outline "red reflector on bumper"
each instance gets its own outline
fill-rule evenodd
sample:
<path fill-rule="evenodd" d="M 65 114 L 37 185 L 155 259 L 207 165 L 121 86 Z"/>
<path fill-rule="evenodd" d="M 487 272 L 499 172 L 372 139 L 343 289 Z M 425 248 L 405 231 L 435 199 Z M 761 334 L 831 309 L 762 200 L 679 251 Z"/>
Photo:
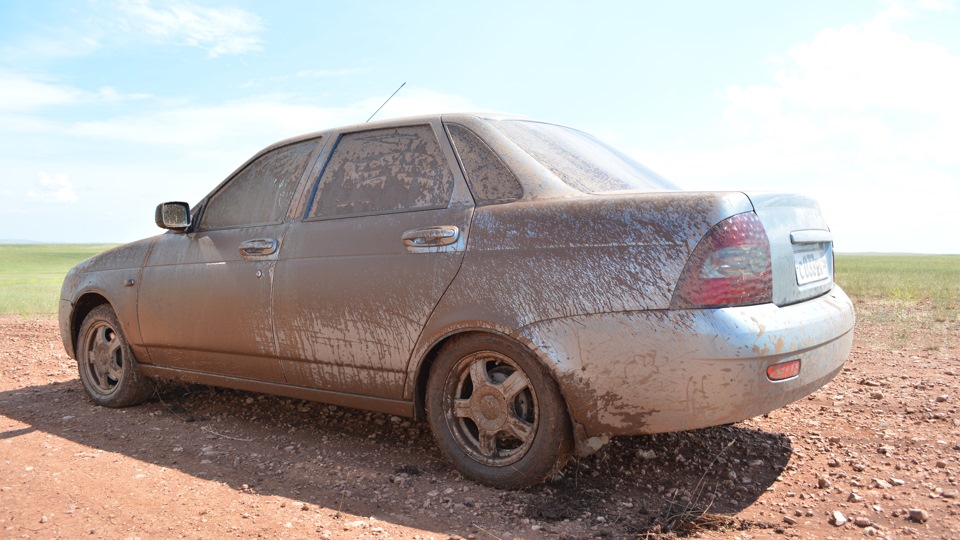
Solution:
<path fill-rule="evenodd" d="M 768 378 L 772 381 L 778 381 L 794 377 L 798 375 L 800 371 L 800 359 L 772 365 L 767 367 L 766 373 Z"/>

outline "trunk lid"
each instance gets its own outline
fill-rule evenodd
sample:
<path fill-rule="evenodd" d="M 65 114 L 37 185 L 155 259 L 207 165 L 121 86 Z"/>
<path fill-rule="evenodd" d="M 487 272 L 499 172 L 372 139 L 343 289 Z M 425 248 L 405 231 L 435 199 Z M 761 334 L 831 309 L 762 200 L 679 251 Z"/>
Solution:
<path fill-rule="evenodd" d="M 800 195 L 776 193 L 745 193 L 750 199 L 769 239 L 772 263 L 773 283 L 773 303 L 779 306 L 789 305 L 822 295 L 832 289 L 834 282 L 833 238 L 818 204 L 814 199 Z"/>

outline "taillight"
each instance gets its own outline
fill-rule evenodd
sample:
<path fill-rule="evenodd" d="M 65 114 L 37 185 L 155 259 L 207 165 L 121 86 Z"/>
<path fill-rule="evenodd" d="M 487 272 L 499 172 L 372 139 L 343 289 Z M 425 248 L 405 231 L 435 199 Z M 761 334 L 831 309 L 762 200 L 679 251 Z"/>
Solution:
<path fill-rule="evenodd" d="M 721 222 L 712 228 L 697 245 L 687 262 L 674 293 L 671 307 L 675 309 L 727 307 L 768 303 L 772 301 L 772 270 L 769 241 L 761 222 L 755 213 L 750 212 L 736 215 Z"/>

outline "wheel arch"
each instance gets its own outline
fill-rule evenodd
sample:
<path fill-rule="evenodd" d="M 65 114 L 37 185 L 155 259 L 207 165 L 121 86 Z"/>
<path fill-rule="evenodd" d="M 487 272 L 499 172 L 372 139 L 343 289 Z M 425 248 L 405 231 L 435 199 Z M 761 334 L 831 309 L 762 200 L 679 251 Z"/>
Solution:
<path fill-rule="evenodd" d="M 448 343 L 453 340 L 476 335 L 492 335 L 516 343 L 528 351 L 540 364 L 557 387 L 563 399 L 566 412 L 575 436 L 578 432 L 574 414 L 570 407 L 567 395 L 568 391 L 561 382 L 556 362 L 546 354 L 542 348 L 538 347 L 532 342 L 512 333 L 508 333 L 494 327 L 472 327 L 451 330 L 433 341 L 421 357 L 414 374 L 412 387 L 414 406 L 414 415 L 416 419 L 422 420 L 426 419 L 425 411 L 426 389 L 431 369 L 437 359 L 440 350 Z"/>
<path fill-rule="evenodd" d="M 75 303 L 70 318 L 70 337 L 73 350 L 76 351 L 77 342 L 80 328 L 84 320 L 91 311 L 104 304 L 112 306 L 111 302 L 103 295 L 98 292 L 90 291 L 81 295 Z"/>

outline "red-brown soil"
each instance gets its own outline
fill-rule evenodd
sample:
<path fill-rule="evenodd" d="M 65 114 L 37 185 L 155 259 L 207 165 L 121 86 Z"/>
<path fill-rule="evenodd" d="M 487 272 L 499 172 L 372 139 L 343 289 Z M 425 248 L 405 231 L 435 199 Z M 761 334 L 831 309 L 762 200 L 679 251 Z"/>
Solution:
<path fill-rule="evenodd" d="M 0 538 L 438 538 L 658 538 L 690 535 L 703 538 L 853 538 L 868 537 L 960 538 L 960 461 L 960 325 L 957 320 L 904 325 L 902 318 L 886 317 L 882 306 L 862 308 L 853 354 L 838 378 L 810 397 L 761 418 L 701 431 L 615 440 L 594 456 L 574 462 L 549 482 L 523 492 L 498 491 L 464 480 L 442 459 L 425 425 L 394 417 L 288 399 L 201 387 L 169 385 L 144 405 L 115 411 L 93 405 L 83 393 L 74 363 L 62 350 L 54 319 L 0 318 Z M 835 525 L 834 512 L 842 513 L 842 526 Z"/>

